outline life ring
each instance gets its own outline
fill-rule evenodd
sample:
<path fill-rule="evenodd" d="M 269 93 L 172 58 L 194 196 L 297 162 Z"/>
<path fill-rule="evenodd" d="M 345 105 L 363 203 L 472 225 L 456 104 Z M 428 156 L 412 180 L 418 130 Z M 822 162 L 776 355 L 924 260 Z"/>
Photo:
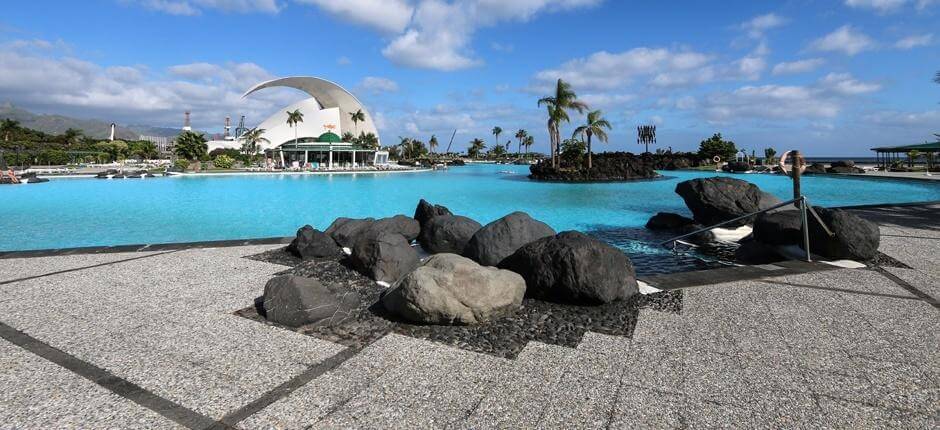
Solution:
<path fill-rule="evenodd" d="M 788 176 L 792 176 L 792 172 L 788 170 L 786 162 L 789 157 L 791 151 L 785 151 L 781 157 L 778 165 L 783 172 Z M 805 159 L 802 154 L 798 154 L 798 159 L 801 163 L 800 173 L 803 173 L 807 168 L 806 164 Z"/>
<path fill-rule="evenodd" d="M 713 157 L 713 161 L 716 163 L 719 163 L 721 161 L 721 157 L 717 155 Z"/>

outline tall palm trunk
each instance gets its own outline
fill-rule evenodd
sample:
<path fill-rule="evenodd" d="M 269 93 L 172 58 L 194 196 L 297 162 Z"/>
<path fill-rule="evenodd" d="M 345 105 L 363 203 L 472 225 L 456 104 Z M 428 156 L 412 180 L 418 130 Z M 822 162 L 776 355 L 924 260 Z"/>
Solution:
<path fill-rule="evenodd" d="M 592 151 L 591 147 L 592 135 L 593 134 L 589 129 L 586 133 L 587 135 L 587 139 L 588 161 L 588 169 L 592 169 Z"/>

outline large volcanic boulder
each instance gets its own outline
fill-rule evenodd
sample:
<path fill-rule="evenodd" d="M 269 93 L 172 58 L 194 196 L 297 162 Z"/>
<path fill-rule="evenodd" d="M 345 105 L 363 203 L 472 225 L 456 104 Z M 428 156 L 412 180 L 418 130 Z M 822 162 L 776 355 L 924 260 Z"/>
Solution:
<path fill-rule="evenodd" d="M 786 260 L 786 258 L 780 255 L 773 246 L 760 242 L 751 238 L 742 241 L 739 246 L 735 251 L 735 259 L 738 263 L 751 265 L 768 264 Z"/>
<path fill-rule="evenodd" d="M 852 166 L 834 166 L 834 165 L 826 169 L 826 173 L 843 174 L 848 174 L 865 173 L 864 169 Z"/>
<path fill-rule="evenodd" d="M 740 173 L 751 171 L 753 167 L 749 163 L 740 161 L 733 161 L 726 164 L 722 167 L 722 170 L 727 172 Z"/>
<path fill-rule="evenodd" d="M 815 162 L 806 167 L 803 173 L 806 174 L 823 174 L 827 173 L 827 169 L 824 163 Z"/>
<path fill-rule="evenodd" d="M 517 211 L 489 223 L 474 234 L 463 251 L 463 255 L 472 259 L 486 266 L 496 266 L 504 259 L 515 252 L 522 246 L 541 238 L 555 235 L 555 231 L 548 225 L 532 218 L 526 213 Z"/>
<path fill-rule="evenodd" d="M 341 249 L 333 238 L 325 233 L 315 229 L 308 224 L 297 230 L 296 236 L 288 246 L 287 251 L 304 260 L 319 258 L 334 257 L 341 254 Z"/>
<path fill-rule="evenodd" d="M 418 240 L 424 250 L 432 254 L 443 253 L 450 253 L 459 254 L 464 250 L 473 236 L 483 225 L 470 218 L 452 215 L 442 215 L 433 217 L 423 225 Z"/>
<path fill-rule="evenodd" d="M 565 303 L 584 304 L 602 304 L 628 298 L 638 293 L 638 287 L 632 262 L 623 252 L 605 243 L 576 231 L 566 231 L 554 236 L 545 237 L 522 247 L 502 262 L 499 267 L 521 274 L 527 285 L 526 294 L 532 297 Z"/>
<path fill-rule="evenodd" d="M 375 280 L 392 284 L 396 282 L 419 265 L 420 261 L 418 254 L 410 245 L 409 241 L 401 234 L 376 231 L 362 235 L 352 247 L 351 261 L 354 268 L 365 275 Z"/>
<path fill-rule="evenodd" d="M 382 297 L 383 306 L 392 313 L 412 322 L 432 324 L 478 324 L 506 314 L 519 308 L 526 290 L 526 283 L 520 275 L 507 270 L 481 266 L 470 259 L 454 254 L 445 254 L 431 256 L 425 264 L 406 276 L 400 284 Z"/>
<path fill-rule="evenodd" d="M 265 285 L 263 299 L 263 309 L 265 318 L 271 321 L 291 327 L 297 327 L 308 324 L 327 325 L 339 324 L 351 316 L 351 311 L 360 305 L 360 299 L 357 293 L 353 291 L 331 291 L 330 287 L 324 285 L 315 279 L 301 277 L 289 275 L 284 275 L 273 278 Z"/>
<path fill-rule="evenodd" d="M 530 173 L 529 178 L 539 180 L 566 182 L 590 182 L 619 181 L 656 178 L 661 176 L 655 170 L 655 162 L 652 158 L 637 156 L 631 153 L 617 152 L 605 152 L 592 156 L 592 168 L 588 169 L 584 166 L 563 166 L 558 168 L 552 167 L 549 162 L 543 161 L 530 167 Z"/>
<path fill-rule="evenodd" d="M 338 218 L 327 228 L 326 233 L 332 237 L 339 245 L 351 248 L 361 236 L 376 232 L 396 233 L 403 236 L 409 241 L 416 239 L 420 231 L 420 226 L 416 220 L 403 215 L 397 215 L 393 217 L 379 219 L 369 218 L 362 219 Z"/>
<path fill-rule="evenodd" d="M 695 224 L 695 220 L 678 214 L 665 212 L 659 212 L 649 219 L 645 227 L 652 230 L 675 230 L 690 225 Z"/>
<path fill-rule="evenodd" d="M 808 213 L 808 219 L 810 226 L 810 252 L 832 259 L 850 259 L 864 261 L 870 260 L 876 256 L 880 240 L 880 232 L 877 225 L 849 212 L 837 209 L 830 209 L 814 206 L 815 210 L 834 236 L 829 236 L 812 215 Z M 799 211 L 793 210 L 760 215 L 755 222 L 753 235 L 756 241 L 769 245 L 797 245 L 803 247 L 801 216 Z"/>
<path fill-rule="evenodd" d="M 876 224 L 844 210 L 823 208 L 814 206 L 815 210 L 829 229 L 834 233 L 835 237 L 830 237 L 815 220 L 810 214 L 810 251 L 828 258 L 837 259 L 848 259 L 864 261 L 873 259 L 877 254 L 880 241 L 880 230 Z"/>
<path fill-rule="evenodd" d="M 675 192 L 681 196 L 692 213 L 695 220 L 703 225 L 712 225 L 733 219 L 761 209 L 761 201 L 765 198 L 760 189 L 754 184 L 738 179 L 723 177 L 713 177 L 696 179 L 680 182 L 676 187 Z M 726 225 L 731 227 L 746 225 L 750 220 L 745 219 Z"/>
<path fill-rule="evenodd" d="M 415 211 L 414 218 L 422 228 L 428 221 L 437 216 L 453 215 L 449 209 L 440 205 L 433 205 L 423 199 L 421 199 L 418 204 Z"/>
<path fill-rule="evenodd" d="M 830 164 L 831 167 L 854 167 L 855 165 L 854 161 L 852 160 L 842 160 L 838 161 L 835 161 Z"/>
<path fill-rule="evenodd" d="M 358 219 L 353 219 L 341 217 L 334 220 L 332 224 L 327 229 L 325 233 L 331 236 L 340 246 L 350 248 L 354 245 L 360 234 L 368 230 L 374 222 L 374 218 Z"/>

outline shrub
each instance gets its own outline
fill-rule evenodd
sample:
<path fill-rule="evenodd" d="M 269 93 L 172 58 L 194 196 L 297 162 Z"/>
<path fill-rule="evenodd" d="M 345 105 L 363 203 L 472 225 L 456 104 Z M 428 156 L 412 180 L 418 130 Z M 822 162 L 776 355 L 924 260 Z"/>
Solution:
<path fill-rule="evenodd" d="M 213 163 L 216 168 L 223 169 L 230 169 L 235 163 L 234 159 L 224 154 L 219 155 L 215 158 Z"/>
<path fill-rule="evenodd" d="M 190 163 L 187 159 L 179 158 L 174 162 L 174 166 L 177 170 L 184 171 L 188 169 Z"/>

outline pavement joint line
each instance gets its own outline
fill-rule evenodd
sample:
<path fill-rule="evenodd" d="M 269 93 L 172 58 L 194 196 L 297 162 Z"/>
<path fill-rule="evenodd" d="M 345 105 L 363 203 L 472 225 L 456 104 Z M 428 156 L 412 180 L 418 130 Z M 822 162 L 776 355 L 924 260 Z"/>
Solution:
<path fill-rule="evenodd" d="M 829 291 L 879 297 L 891 298 L 909 300 L 923 300 L 919 297 L 914 297 L 891 294 L 875 293 L 840 288 L 816 286 L 814 285 L 800 284 L 771 280 L 759 280 L 759 282 L 792 287 L 805 288 Z"/>
<path fill-rule="evenodd" d="M 238 423 L 260 411 L 279 400 L 284 398 L 313 380 L 338 367 L 361 351 L 357 348 L 346 348 L 310 367 L 302 373 L 279 385 L 255 400 L 227 414 L 212 426 L 207 427 L 207 429 L 219 429 L 236 427 Z"/>
<path fill-rule="evenodd" d="M 152 244 L 140 244 L 63 248 L 13 251 L 0 251 L 0 259 L 44 257 L 55 256 L 112 253 L 126 253 L 167 250 L 177 250 L 258 245 L 288 244 L 294 237 L 269 237 L 265 238 L 240 239 Z"/>
<path fill-rule="evenodd" d="M 51 276 L 79 271 L 94 268 L 112 265 L 120 263 L 138 260 L 167 254 L 176 252 L 180 250 L 171 250 L 147 255 L 134 257 L 87 266 L 63 270 L 25 277 L 10 280 L 0 281 L 0 285 L 4 285 L 41 278 Z"/>
<path fill-rule="evenodd" d="M 191 429 L 204 429 L 216 423 L 214 419 L 194 411 L 168 399 L 162 397 L 134 383 L 114 375 L 107 370 L 69 354 L 0 321 L 0 336 L 10 342 L 25 350 L 30 352 L 96 384 L 119 396 L 157 413 L 179 424 Z"/>
<path fill-rule="evenodd" d="M 921 300 L 933 306 L 935 309 L 940 310 L 940 301 L 939 301 L 928 294 L 922 291 L 890 272 L 878 266 L 874 266 L 872 269 L 890 280 L 899 286 L 918 297 Z"/>

